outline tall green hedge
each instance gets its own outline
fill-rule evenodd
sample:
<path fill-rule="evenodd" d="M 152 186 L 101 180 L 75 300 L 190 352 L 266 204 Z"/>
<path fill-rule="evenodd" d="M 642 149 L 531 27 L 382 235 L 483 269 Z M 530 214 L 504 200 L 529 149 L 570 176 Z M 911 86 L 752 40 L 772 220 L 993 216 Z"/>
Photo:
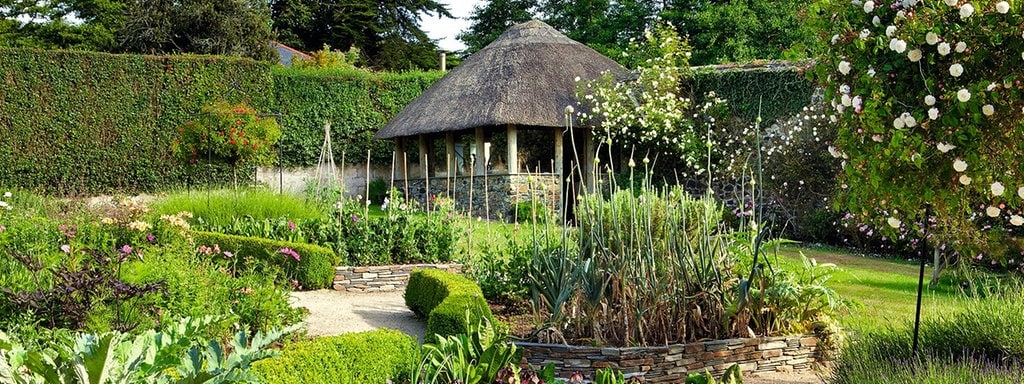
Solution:
<path fill-rule="evenodd" d="M 763 122 L 771 122 L 794 115 L 810 104 L 815 88 L 806 78 L 801 63 L 772 62 L 759 64 L 741 65 L 723 65 L 695 67 L 691 85 L 693 93 L 700 99 L 713 90 L 718 98 L 726 99 L 734 115 L 748 122 L 753 122 L 760 112 Z"/>
<path fill-rule="evenodd" d="M 367 148 L 372 150 L 372 161 L 383 164 L 390 164 L 393 146 L 391 141 L 372 140 L 373 135 L 391 118 L 443 76 L 443 72 L 373 73 L 359 71 L 338 71 L 306 70 L 278 67 L 274 71 L 274 91 L 285 129 L 280 143 L 285 165 L 294 166 L 315 165 L 319 157 L 324 137 L 324 121 L 331 122 L 332 144 L 336 161 L 340 161 L 344 150 L 346 163 L 365 163 Z"/>
<path fill-rule="evenodd" d="M 201 56 L 165 57 L 109 54 L 89 52 L 0 49 L 0 159 L 0 183 L 58 194 L 75 194 L 120 191 L 153 190 L 185 185 L 190 175 L 196 184 L 212 172 L 207 169 L 181 166 L 171 155 L 169 142 L 177 135 L 175 128 L 199 111 L 203 104 L 218 97 L 247 102 L 260 110 L 272 106 L 272 80 L 268 65 L 249 60 Z M 212 173 L 229 174 L 229 170 L 220 167 Z"/>
<path fill-rule="evenodd" d="M 372 331 L 322 337 L 286 345 L 278 357 L 258 361 L 253 364 L 249 372 L 260 378 L 263 383 L 273 384 L 307 383 L 312 384 L 371 384 L 391 382 L 403 383 L 419 361 L 419 348 L 415 338 L 395 330 L 380 329 Z"/>

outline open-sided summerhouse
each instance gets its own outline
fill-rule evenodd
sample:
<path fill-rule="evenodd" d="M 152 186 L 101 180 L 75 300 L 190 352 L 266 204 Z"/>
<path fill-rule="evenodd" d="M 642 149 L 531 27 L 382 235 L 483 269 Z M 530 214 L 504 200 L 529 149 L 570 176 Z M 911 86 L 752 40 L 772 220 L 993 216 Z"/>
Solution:
<path fill-rule="evenodd" d="M 588 169 L 593 163 L 589 128 L 568 130 L 566 106 L 578 107 L 576 99 L 577 79 L 588 80 L 597 78 L 606 72 L 623 73 L 623 67 L 592 49 L 568 38 L 543 22 L 530 21 L 513 26 L 487 47 L 468 57 L 404 109 L 375 134 L 377 139 L 395 139 L 398 151 L 397 187 L 406 189 L 410 197 L 428 202 L 430 196 L 446 196 L 454 199 L 460 212 L 472 211 L 474 216 L 511 219 L 517 205 L 535 199 L 547 205 L 550 211 L 559 211 L 565 206 L 563 196 L 575 196 L 581 187 L 578 176 L 565 184 L 569 171 L 583 164 L 584 174 L 592 174 Z"/>

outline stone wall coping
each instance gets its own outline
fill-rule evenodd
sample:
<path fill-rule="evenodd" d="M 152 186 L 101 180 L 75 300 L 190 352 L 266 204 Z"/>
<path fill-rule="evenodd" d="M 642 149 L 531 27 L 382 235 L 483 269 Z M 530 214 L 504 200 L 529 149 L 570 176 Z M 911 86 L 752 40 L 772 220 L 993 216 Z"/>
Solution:
<path fill-rule="evenodd" d="M 527 347 L 558 349 L 583 352 L 599 352 L 603 350 L 608 351 L 613 350 L 621 352 L 661 351 L 696 346 L 708 346 L 721 345 L 742 344 L 753 340 L 757 340 L 761 343 L 794 340 L 798 340 L 811 337 L 817 337 L 813 334 L 795 334 L 786 336 L 769 336 L 753 338 L 737 338 L 713 340 L 681 344 L 673 344 L 661 346 L 635 347 L 606 347 L 584 346 L 564 344 L 551 344 L 527 342 L 513 342 L 516 346 Z"/>
<path fill-rule="evenodd" d="M 374 269 L 378 270 L 385 269 L 405 269 L 428 268 L 436 268 L 441 267 L 445 268 L 452 267 L 461 267 L 462 263 L 440 263 L 432 264 L 428 263 L 414 264 L 400 264 L 380 265 L 358 266 L 339 266 L 335 267 L 335 271 L 344 271 L 352 269 L 360 268 Z"/>
<path fill-rule="evenodd" d="M 494 177 L 524 176 L 551 177 L 558 177 L 558 173 L 528 173 L 521 172 L 517 173 L 487 173 L 487 178 Z M 438 176 L 430 177 L 429 180 L 448 179 L 470 179 L 470 175 L 458 175 L 456 176 Z M 412 177 L 407 179 L 396 178 L 395 182 L 404 181 L 422 181 L 428 179 L 421 177 Z M 473 175 L 472 179 L 483 179 L 485 175 Z"/>

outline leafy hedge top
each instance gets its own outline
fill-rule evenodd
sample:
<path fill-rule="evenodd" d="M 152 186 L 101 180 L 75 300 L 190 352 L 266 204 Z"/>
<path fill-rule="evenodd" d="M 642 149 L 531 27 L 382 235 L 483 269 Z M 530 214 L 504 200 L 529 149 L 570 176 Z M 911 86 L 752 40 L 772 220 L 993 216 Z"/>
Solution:
<path fill-rule="evenodd" d="M 419 360 L 419 351 L 416 339 L 395 330 L 381 329 L 367 332 L 322 337 L 285 346 L 281 353 L 280 357 L 259 361 L 252 365 L 250 372 L 267 383 L 366 383 L 403 382 L 406 376 L 415 366 Z"/>

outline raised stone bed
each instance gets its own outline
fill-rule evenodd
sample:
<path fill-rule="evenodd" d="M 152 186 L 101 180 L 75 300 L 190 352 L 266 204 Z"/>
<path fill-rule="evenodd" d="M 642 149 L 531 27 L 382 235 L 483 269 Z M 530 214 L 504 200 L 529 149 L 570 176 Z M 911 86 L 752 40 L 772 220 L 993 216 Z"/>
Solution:
<path fill-rule="evenodd" d="M 347 266 L 337 267 L 333 286 L 335 290 L 351 292 L 367 292 L 390 291 L 403 289 L 406 285 L 412 270 L 417 269 L 438 269 L 461 274 L 462 264 L 420 264 L 398 265 L 372 266 L 353 267 Z"/>
<path fill-rule="evenodd" d="M 535 366 L 542 366 L 553 362 L 560 378 L 567 378 L 575 371 L 581 371 L 587 379 L 593 378 L 596 370 L 607 367 L 621 370 L 627 378 L 636 376 L 649 383 L 682 383 L 688 373 L 703 373 L 706 369 L 716 375 L 723 373 L 730 365 L 739 364 L 744 373 L 786 371 L 808 371 L 821 358 L 817 338 L 813 335 L 799 335 L 797 336 L 718 340 L 699 343 L 681 344 L 659 347 L 608 348 L 529 343 L 514 343 L 524 349 L 524 360 Z"/>

